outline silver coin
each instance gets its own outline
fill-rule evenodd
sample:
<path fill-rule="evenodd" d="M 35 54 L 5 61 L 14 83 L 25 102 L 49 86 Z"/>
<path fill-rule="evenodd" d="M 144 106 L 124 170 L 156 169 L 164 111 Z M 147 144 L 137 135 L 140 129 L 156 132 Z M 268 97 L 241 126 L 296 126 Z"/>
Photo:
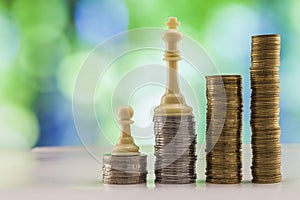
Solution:
<path fill-rule="evenodd" d="M 156 158 L 155 165 L 155 169 L 156 183 L 175 184 L 195 183 L 196 178 L 195 168 L 196 158 L 196 143 L 195 122 L 193 116 L 155 116 L 153 119 L 154 123 L 155 141 L 155 153 Z"/>
<path fill-rule="evenodd" d="M 104 154 L 103 157 L 103 164 L 102 168 L 103 176 L 103 183 L 106 184 L 135 184 L 144 183 L 146 182 L 147 170 L 147 156 L 143 154 L 135 156 L 113 156 L 110 154 Z"/>

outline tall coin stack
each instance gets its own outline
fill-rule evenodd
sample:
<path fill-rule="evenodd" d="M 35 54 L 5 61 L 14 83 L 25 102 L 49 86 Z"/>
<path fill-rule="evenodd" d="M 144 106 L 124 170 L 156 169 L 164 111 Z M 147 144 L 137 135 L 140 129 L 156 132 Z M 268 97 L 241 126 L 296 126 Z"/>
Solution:
<path fill-rule="evenodd" d="M 155 169 L 156 183 L 171 184 L 179 184 L 196 183 L 196 176 L 195 167 L 197 158 L 195 154 L 196 148 L 196 142 L 195 123 L 193 115 L 192 108 L 186 104 L 184 96 L 180 92 L 178 80 L 178 67 L 177 62 L 181 59 L 178 49 L 178 43 L 183 37 L 182 33 L 176 30 L 179 23 L 175 17 L 170 17 L 167 23 L 168 29 L 163 33 L 162 37 L 166 44 L 166 49 L 164 58 L 167 62 L 168 70 L 168 74 L 166 90 L 164 95 L 161 99 L 161 104 L 155 108 L 153 122 L 154 120 L 155 148 L 155 157 L 156 155 Z"/>
<path fill-rule="evenodd" d="M 242 113 L 243 109 L 242 96 L 242 78 L 238 75 L 224 75 L 222 76 L 206 76 L 207 113 L 206 116 L 206 154 L 207 152 L 206 160 L 207 164 L 206 171 L 206 182 L 220 184 L 233 184 L 240 183 L 242 179 L 241 143 L 242 121 Z"/>
<path fill-rule="evenodd" d="M 251 58 L 252 64 L 250 69 L 252 94 L 251 95 L 251 115 L 252 143 L 252 150 L 253 154 L 252 163 L 252 174 L 254 183 L 276 183 L 281 182 L 281 156 L 280 133 L 279 117 L 280 101 L 280 81 L 279 77 L 280 55 L 280 35 L 275 34 L 271 35 L 258 35 L 252 37 L 252 47 Z"/>
<path fill-rule="evenodd" d="M 103 155 L 103 164 L 102 168 L 103 176 L 103 184 L 135 184 L 146 183 L 147 173 L 147 156 L 139 152 L 139 147 L 135 144 L 133 139 L 131 135 L 130 126 L 133 122 L 131 119 L 134 113 L 133 109 L 129 106 L 122 106 L 119 110 L 119 121 L 118 121 L 121 126 L 121 133 L 117 143 L 111 153 Z"/>
<path fill-rule="evenodd" d="M 195 124 L 193 116 L 179 116 L 165 117 L 158 116 L 154 117 L 155 137 L 155 154 L 156 158 L 155 167 L 156 181 L 157 183 L 176 184 L 194 183 L 196 181 L 195 166 L 196 154 L 195 156 L 196 149 L 195 144 L 196 146 Z"/>

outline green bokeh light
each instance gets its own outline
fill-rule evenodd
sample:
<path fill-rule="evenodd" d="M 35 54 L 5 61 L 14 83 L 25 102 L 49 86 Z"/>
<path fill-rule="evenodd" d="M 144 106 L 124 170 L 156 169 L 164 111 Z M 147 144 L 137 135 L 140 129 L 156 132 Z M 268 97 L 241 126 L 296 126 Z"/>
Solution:
<path fill-rule="evenodd" d="M 13 62 L 17 55 L 17 54 L 19 47 L 19 36 L 17 28 L 14 22 L 8 17 L 3 14 L 0 9 L 0 71 L 2 67 L 3 68 L 9 67 Z"/>
<path fill-rule="evenodd" d="M 37 141 L 39 134 L 39 128 L 37 120 L 33 112 L 26 108 L 15 104 L 4 102 L 0 102 L 0 148 L 16 148 L 29 149 L 34 146 Z"/>
<path fill-rule="evenodd" d="M 57 0 L 50 0 L 52 1 L 46 0 L 14 0 L 13 3 L 12 11 L 15 15 L 18 20 L 20 28 L 25 30 L 30 27 L 34 27 L 38 24 L 46 24 L 52 26 L 56 29 L 61 29 L 65 27 L 68 22 L 68 18 L 69 10 L 67 7 L 67 1 Z M 42 37 L 42 35 L 39 36 Z"/>
<path fill-rule="evenodd" d="M 0 0 L 0 120 L 0 147 L 27 148 L 34 146 L 38 137 L 39 127 L 33 109 L 37 104 L 44 108 L 49 105 L 39 101 L 39 95 L 49 94 L 54 91 L 55 95 L 47 100 L 51 101 L 61 94 L 70 102 L 72 98 L 75 80 L 80 67 L 93 46 L 78 37 L 74 22 L 73 9 L 77 1 L 49 0 Z M 296 0 L 279 1 L 265 0 L 261 1 L 223 0 L 204 1 L 192 0 L 124 0 L 128 10 L 129 29 L 148 27 L 163 27 L 169 16 L 177 16 L 181 24 L 179 30 L 203 45 L 217 65 L 221 73 L 228 74 L 243 74 L 243 93 L 245 102 L 249 101 L 251 91 L 249 81 L 250 49 L 250 34 L 259 34 L 267 27 L 274 27 L 273 31 L 279 31 L 282 36 L 281 98 L 282 118 L 283 126 L 292 133 L 284 130 L 282 135 L 285 142 L 299 142 L 298 123 L 300 116 L 300 109 L 296 106 L 300 96 L 292 86 L 298 85 L 298 77 L 299 71 L 298 62 L 300 41 L 299 36 L 300 1 Z M 123 75 L 134 66 L 156 59 L 160 64 L 165 65 L 161 54 L 154 54 L 142 52 L 127 56 L 114 63 L 101 82 L 101 86 L 95 95 L 98 120 L 102 123 L 103 129 L 107 133 L 106 138 L 99 137 L 98 144 L 115 143 L 119 135 L 118 125 L 116 121 L 116 110 L 112 111 L 110 107 L 110 97 L 113 92 L 112 88 Z M 199 79 L 189 70 L 188 63 L 180 62 L 181 74 L 188 77 L 187 81 L 199 92 L 200 117 L 198 130 L 198 142 L 204 142 L 205 126 L 205 82 L 198 83 L 193 80 Z M 129 101 L 136 110 L 136 117 L 143 118 L 139 112 L 144 112 L 140 98 L 145 95 L 142 91 L 138 91 Z M 243 141 L 249 144 L 251 135 L 248 112 L 243 124 Z M 135 123 L 142 124 L 146 121 L 138 119 Z M 249 112 L 249 105 L 245 104 L 244 110 Z M 114 9 L 109 11 L 118 16 Z M 61 111 L 53 108 L 53 113 Z M 125 103 L 116 99 L 120 105 Z M 84 95 L 81 101 L 86 101 Z M 161 41 L 158 37 L 156 42 Z"/>
<path fill-rule="evenodd" d="M 56 76 L 58 83 L 58 87 L 59 89 L 65 97 L 71 100 L 73 96 L 74 85 L 76 80 L 77 75 L 80 69 L 82 64 L 83 64 L 89 53 L 90 52 L 86 52 L 82 51 L 84 52 L 80 52 L 70 55 L 66 56 L 64 60 L 62 62 L 57 70 L 56 75 Z"/>

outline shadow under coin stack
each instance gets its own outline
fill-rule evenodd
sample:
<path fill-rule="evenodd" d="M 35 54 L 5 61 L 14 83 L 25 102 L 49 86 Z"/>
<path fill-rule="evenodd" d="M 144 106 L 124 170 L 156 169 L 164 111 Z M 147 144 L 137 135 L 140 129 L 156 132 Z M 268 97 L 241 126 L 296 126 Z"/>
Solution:
<path fill-rule="evenodd" d="M 242 78 L 238 75 L 226 75 L 222 76 L 206 76 L 207 113 L 206 116 L 206 154 L 207 152 L 206 160 L 207 164 L 206 169 L 206 182 L 220 184 L 233 184 L 240 183 L 242 179 L 242 173 L 241 143 L 242 121 L 242 112 L 243 108 L 242 99 Z"/>
<path fill-rule="evenodd" d="M 280 55 L 280 35 L 275 34 L 273 35 L 260 35 L 252 37 L 252 45 L 251 60 L 252 62 L 250 70 L 251 78 L 251 87 L 252 91 L 251 98 L 251 117 L 252 141 L 252 151 L 253 155 L 252 160 L 252 174 L 254 183 L 276 183 L 281 182 L 281 157 L 280 134 L 279 116 L 280 102 L 280 81 L 279 77 Z"/>
<path fill-rule="evenodd" d="M 181 60 L 177 45 L 178 41 L 182 39 L 182 34 L 175 29 L 179 24 L 176 18 L 171 17 L 167 23 L 169 29 L 163 33 L 162 37 L 166 43 L 167 49 L 165 52 L 165 59 L 168 64 L 168 78 L 166 91 L 161 100 L 161 104 L 155 108 L 153 122 L 154 120 L 155 148 L 155 157 L 156 155 L 155 169 L 156 183 L 169 184 L 181 184 L 196 183 L 196 175 L 195 168 L 197 158 L 195 154 L 196 148 L 196 144 L 195 123 L 191 107 L 190 107 L 185 103 L 185 99 L 180 92 L 178 82 L 177 61 Z"/>
<path fill-rule="evenodd" d="M 133 115 L 133 109 L 129 106 L 122 106 L 119 111 L 119 122 L 121 126 L 121 134 L 119 139 L 111 154 L 103 154 L 103 165 L 102 169 L 103 173 L 103 184 L 135 184 L 146 183 L 147 173 L 147 156 L 139 153 L 139 148 L 134 142 L 133 138 L 131 137 L 130 126 L 133 122 L 131 119 Z"/>

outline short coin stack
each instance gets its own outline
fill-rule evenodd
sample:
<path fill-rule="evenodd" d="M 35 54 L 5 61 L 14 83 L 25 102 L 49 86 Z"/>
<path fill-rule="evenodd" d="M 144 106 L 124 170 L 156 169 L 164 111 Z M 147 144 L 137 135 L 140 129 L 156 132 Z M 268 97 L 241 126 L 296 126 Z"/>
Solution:
<path fill-rule="evenodd" d="M 241 153 L 241 142 L 242 120 L 242 112 L 243 108 L 242 99 L 242 78 L 238 75 L 225 75 L 221 76 L 206 76 L 207 113 L 206 116 L 206 154 L 207 152 L 206 160 L 207 164 L 206 171 L 206 182 L 220 184 L 233 184 L 240 183 L 242 179 L 241 166 L 242 168 Z"/>
<path fill-rule="evenodd" d="M 252 90 L 251 101 L 251 118 L 252 140 L 252 150 L 253 154 L 252 163 L 252 167 L 253 183 L 276 183 L 281 182 L 281 157 L 280 134 L 279 118 L 280 88 L 279 70 L 280 62 L 280 35 L 273 34 L 275 35 L 260 35 L 252 37 L 252 49 L 251 56 L 252 64 L 250 69 L 251 77 L 251 86 Z"/>
<path fill-rule="evenodd" d="M 106 184 L 135 184 L 146 183 L 147 171 L 147 156 L 145 155 L 129 156 L 113 156 L 110 154 L 105 154 L 103 157 L 103 168 L 102 166 L 103 174 L 103 183 Z"/>
<path fill-rule="evenodd" d="M 196 179 L 195 165 L 197 157 L 195 156 L 196 146 L 195 122 L 193 116 L 155 116 L 154 119 L 155 141 L 155 157 L 156 155 L 155 169 L 156 183 L 171 184 L 182 184 L 195 183 Z"/>

